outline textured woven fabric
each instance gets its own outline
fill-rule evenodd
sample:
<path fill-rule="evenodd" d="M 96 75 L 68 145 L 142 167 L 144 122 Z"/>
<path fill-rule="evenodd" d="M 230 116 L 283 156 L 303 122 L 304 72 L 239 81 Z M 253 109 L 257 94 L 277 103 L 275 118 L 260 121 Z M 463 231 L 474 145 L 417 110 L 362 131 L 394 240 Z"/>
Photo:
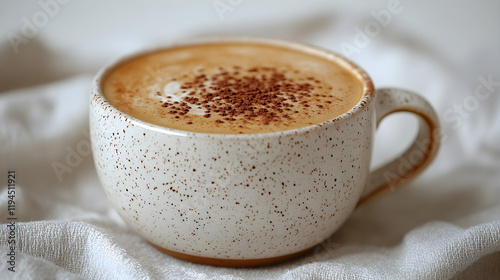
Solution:
<path fill-rule="evenodd" d="M 123 6 L 113 22 L 105 15 L 118 6 L 96 1 L 72 1 L 60 6 L 57 14 L 26 43 L 20 43 L 16 54 L 8 35 L 11 31 L 22 36 L 23 14 L 29 22 L 42 7 L 34 1 L 30 9 L 9 2 L 1 9 L 0 70 L 0 269 L 0 279 L 362 279 L 498 279 L 500 275 L 500 108 L 499 34 L 498 3 L 470 1 L 455 5 L 455 1 L 400 1 L 398 13 L 394 13 L 370 33 L 365 27 L 377 21 L 394 1 L 371 1 L 364 7 L 320 1 L 313 2 L 207 1 L 198 8 L 188 3 L 143 3 L 150 15 L 132 2 L 123 1 Z M 422 175 L 399 191 L 382 198 L 353 213 L 343 227 L 309 254 L 298 259 L 268 267 L 245 269 L 218 268 L 184 262 L 161 253 L 127 227 L 110 205 L 97 177 L 89 147 L 88 102 L 90 83 L 97 68 L 122 54 L 144 46 L 194 36 L 212 34 L 249 34 L 303 41 L 343 53 L 360 65 L 371 75 L 376 86 L 399 86 L 421 93 L 437 109 L 445 136 L 439 156 Z M 375 166 L 387 161 L 404 149 L 416 132 L 416 119 L 396 114 L 382 123 L 377 134 L 373 158 Z M 15 215 L 8 215 L 8 170 L 16 171 Z M 15 272 L 9 271 L 9 224 L 15 216 Z M 227 11 L 217 10 L 217 3 L 232 5 Z M 359 30 L 369 35 L 363 43 Z M 453 2 L 453 12 L 447 12 Z"/>

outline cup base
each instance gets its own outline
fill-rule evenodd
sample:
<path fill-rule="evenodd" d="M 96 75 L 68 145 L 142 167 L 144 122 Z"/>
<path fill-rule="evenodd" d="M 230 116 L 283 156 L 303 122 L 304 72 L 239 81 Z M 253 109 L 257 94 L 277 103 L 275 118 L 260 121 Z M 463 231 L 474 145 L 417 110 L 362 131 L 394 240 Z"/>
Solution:
<path fill-rule="evenodd" d="M 316 246 L 294 253 L 282 256 L 268 258 L 252 259 L 224 259 L 205 257 L 195 256 L 187 254 L 177 252 L 166 249 L 154 244 L 150 242 L 155 248 L 169 255 L 179 259 L 195 263 L 223 267 L 252 267 L 270 265 L 289 260 L 296 258 L 312 251 Z"/>

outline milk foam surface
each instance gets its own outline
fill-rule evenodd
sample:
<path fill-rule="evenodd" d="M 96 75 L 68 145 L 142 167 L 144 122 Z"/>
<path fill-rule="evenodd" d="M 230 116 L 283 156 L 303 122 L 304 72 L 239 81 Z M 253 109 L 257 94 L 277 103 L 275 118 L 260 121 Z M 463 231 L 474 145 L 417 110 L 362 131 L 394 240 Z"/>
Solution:
<path fill-rule="evenodd" d="M 237 134 L 242 133 L 260 133 L 293 129 L 328 121 L 348 111 L 358 103 L 363 93 L 363 84 L 351 71 L 324 57 L 320 57 L 282 47 L 253 43 L 212 43 L 208 44 L 178 47 L 146 54 L 121 63 L 109 72 L 102 82 L 103 93 L 107 100 L 119 110 L 144 121 L 166 127 L 188 131 L 207 133 Z"/>

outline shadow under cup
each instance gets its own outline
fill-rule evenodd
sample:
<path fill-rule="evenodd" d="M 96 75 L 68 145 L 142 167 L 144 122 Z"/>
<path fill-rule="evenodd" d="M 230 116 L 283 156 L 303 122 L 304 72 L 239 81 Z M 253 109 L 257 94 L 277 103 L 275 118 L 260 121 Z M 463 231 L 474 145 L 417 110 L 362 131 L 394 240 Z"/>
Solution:
<path fill-rule="evenodd" d="M 433 115 L 424 110 L 401 107 L 405 98 L 410 98 L 407 104 L 419 103 L 421 99 L 410 93 L 381 92 L 386 105 L 375 102 L 375 92 L 371 81 L 364 71 L 338 55 L 306 45 L 265 39 L 238 39 L 230 38 L 215 41 L 246 41 L 287 47 L 331 59 L 351 70 L 363 82 L 364 90 L 361 100 L 349 111 L 330 121 L 293 130 L 256 134 L 213 134 L 182 131 L 159 126 L 144 122 L 121 112 L 106 101 L 101 89 L 101 80 L 118 62 L 103 68 L 98 74 L 92 85 L 90 101 L 90 124 L 92 148 L 96 167 L 100 180 L 111 203 L 127 224 L 157 248 L 177 258 L 199 263 L 222 266 L 254 266 L 271 264 L 298 256 L 312 249 L 336 231 L 354 210 L 368 184 L 372 184 L 369 191 L 375 194 L 381 193 L 412 178 L 432 160 L 437 148 L 432 132 L 438 127 Z M 382 117 L 396 110 L 410 111 L 423 117 L 427 124 L 422 126 L 417 140 L 432 139 L 426 142 L 421 159 L 415 162 L 410 174 L 397 174 L 395 181 L 380 183 L 380 175 L 372 180 L 369 176 L 370 159 L 375 127 Z M 209 40 L 201 40 L 185 44 L 203 44 Z"/>

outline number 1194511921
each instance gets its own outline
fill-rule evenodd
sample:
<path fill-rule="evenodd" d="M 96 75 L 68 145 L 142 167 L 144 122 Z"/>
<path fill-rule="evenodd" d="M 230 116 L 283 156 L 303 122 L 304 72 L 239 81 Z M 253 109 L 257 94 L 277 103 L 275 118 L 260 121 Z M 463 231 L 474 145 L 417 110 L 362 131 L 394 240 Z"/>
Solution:
<path fill-rule="evenodd" d="M 15 171 L 8 171 L 8 188 L 7 192 L 8 198 L 8 213 L 11 217 L 15 216 L 15 198 L 16 194 L 15 190 L 16 186 L 16 175 Z"/>

